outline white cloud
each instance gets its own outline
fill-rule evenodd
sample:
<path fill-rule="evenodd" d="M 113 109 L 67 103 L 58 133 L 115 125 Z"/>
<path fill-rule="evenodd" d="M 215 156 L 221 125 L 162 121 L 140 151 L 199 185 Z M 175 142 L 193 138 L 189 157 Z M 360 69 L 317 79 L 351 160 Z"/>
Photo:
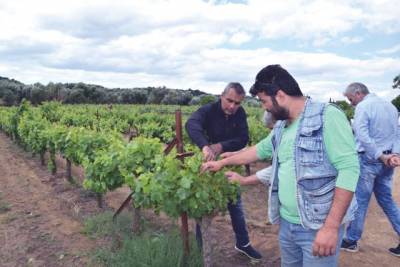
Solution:
<path fill-rule="evenodd" d="M 235 33 L 230 37 L 229 42 L 235 45 L 240 45 L 244 43 L 248 42 L 253 38 L 250 35 L 244 32 L 238 32 L 236 33 Z"/>
<path fill-rule="evenodd" d="M 398 45 L 396 45 L 392 47 L 378 51 L 378 54 L 389 54 L 400 53 L 400 44 Z"/>
<path fill-rule="evenodd" d="M 328 48 L 339 43 L 343 45 L 362 44 L 365 40 L 364 36 L 356 31 L 360 29 L 369 34 L 399 34 L 399 17 L 395 11 L 396 1 L 352 1 L 348 0 L 328 1 L 302 1 L 298 0 L 278 1 L 250 0 L 244 3 L 230 3 L 226 1 L 175 0 L 169 1 L 158 0 L 148 1 L 95 0 L 88 1 L 0 0 L 0 75 L 21 80 L 27 83 L 57 81 L 63 82 L 82 81 L 113 87 L 164 86 L 175 88 L 190 88 L 219 93 L 227 82 L 233 80 L 241 82 L 248 88 L 258 70 L 268 64 L 280 64 L 289 70 L 301 84 L 304 91 L 324 100 L 341 97 L 342 88 L 352 81 L 364 81 L 387 97 L 391 96 L 390 92 L 392 80 L 400 68 L 398 55 L 399 47 L 392 45 L 379 51 L 371 50 L 369 55 L 359 58 L 337 54 Z"/>
<path fill-rule="evenodd" d="M 360 4 L 362 7 L 364 12 L 362 21 L 367 29 L 371 31 L 381 31 L 385 33 L 400 33 L 400 19 L 398 9 L 398 1 L 382 0 L 378 1 L 374 0 L 365 0 L 363 1 L 359 0 Z"/>
<path fill-rule="evenodd" d="M 359 36 L 352 37 L 348 36 L 344 36 L 346 37 L 341 38 L 341 42 L 345 44 L 352 44 L 359 43 L 363 41 L 363 38 Z"/>

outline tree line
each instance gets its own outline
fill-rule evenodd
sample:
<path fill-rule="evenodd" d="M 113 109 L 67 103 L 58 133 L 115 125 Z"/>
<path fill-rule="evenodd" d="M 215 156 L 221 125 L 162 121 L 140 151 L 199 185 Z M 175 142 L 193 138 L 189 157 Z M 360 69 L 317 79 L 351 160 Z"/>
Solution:
<path fill-rule="evenodd" d="M 22 99 L 28 99 L 34 106 L 46 101 L 57 101 L 66 104 L 154 104 L 181 105 L 186 105 L 203 104 L 215 100 L 218 96 L 207 94 L 199 90 L 186 89 L 188 90 L 176 89 L 171 89 L 164 87 L 126 88 L 115 88 L 111 89 L 98 85 L 88 84 L 80 82 L 78 83 L 55 83 L 51 82 L 46 85 L 40 83 L 36 83 L 31 85 L 26 85 L 16 80 L 3 77 L 0 77 L 0 104 L 8 106 L 17 105 L 21 103 Z"/>
<path fill-rule="evenodd" d="M 216 100 L 219 96 L 205 93 L 199 90 L 187 89 L 171 89 L 164 86 L 160 87 L 130 88 L 115 88 L 111 89 L 98 85 L 82 83 L 55 83 L 51 82 L 46 85 L 40 83 L 36 83 L 31 85 L 26 85 L 16 80 L 0 76 L 0 105 L 10 106 L 15 105 L 19 105 L 23 99 L 28 99 L 34 106 L 46 101 L 57 101 L 66 104 L 155 104 L 178 105 L 202 105 Z M 351 106 L 345 101 L 332 101 L 342 108 L 345 112 L 348 118 L 352 118 L 353 110 Z M 244 102 L 245 105 L 252 106 L 258 106 L 259 104 L 255 99 L 247 96 Z M 393 79 L 393 89 L 400 89 L 400 74 Z M 400 112 L 400 95 L 391 101 Z"/>

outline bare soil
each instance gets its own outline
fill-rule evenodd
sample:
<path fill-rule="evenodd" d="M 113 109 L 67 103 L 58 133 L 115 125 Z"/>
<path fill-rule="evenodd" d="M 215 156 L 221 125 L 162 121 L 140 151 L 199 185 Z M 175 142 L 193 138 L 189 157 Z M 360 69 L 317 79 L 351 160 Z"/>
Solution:
<path fill-rule="evenodd" d="M 57 161 L 58 174 L 54 176 L 50 174 L 46 167 L 40 165 L 39 157 L 34 157 L 17 146 L 4 134 L 0 133 L 0 266 L 88 266 L 90 252 L 101 245 L 82 234 L 84 218 L 108 209 L 116 210 L 129 193 L 128 188 L 121 188 L 106 195 L 104 209 L 99 209 L 95 198 L 79 187 L 70 185 L 62 176 L 65 175 L 64 162 L 60 157 Z M 242 195 L 251 242 L 264 256 L 263 261 L 255 265 L 234 250 L 234 237 L 230 222 L 229 215 L 217 215 L 213 221 L 213 233 L 217 237 L 215 253 L 217 265 L 222 267 L 243 266 L 280 266 L 280 256 L 277 238 L 278 226 L 267 223 L 266 189 L 263 185 L 244 188 Z M 399 239 L 373 196 L 371 201 L 359 253 L 350 253 L 342 252 L 340 256 L 340 266 L 400 266 L 400 259 L 389 254 L 387 249 L 398 245 Z M 400 204 L 400 170 L 396 169 L 393 187 L 395 200 Z M 156 217 L 152 211 L 146 211 L 145 215 L 146 219 L 159 221 L 165 226 L 171 225 L 171 220 L 164 216 Z M 82 169 L 75 166 L 71 172 L 82 182 L 83 174 Z M 252 171 L 261 168 L 262 164 L 252 165 Z M 194 224 L 191 220 L 190 228 L 192 231 Z"/>

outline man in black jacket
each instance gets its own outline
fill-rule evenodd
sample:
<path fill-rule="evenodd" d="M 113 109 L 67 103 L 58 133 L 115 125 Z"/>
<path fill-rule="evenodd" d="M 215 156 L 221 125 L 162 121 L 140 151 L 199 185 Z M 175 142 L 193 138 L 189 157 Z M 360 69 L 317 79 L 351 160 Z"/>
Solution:
<path fill-rule="evenodd" d="M 223 152 L 230 152 L 239 150 L 245 147 L 249 140 L 248 128 L 245 110 L 241 107 L 241 103 L 245 96 L 245 92 L 241 84 L 232 82 L 226 86 L 220 98 L 217 102 L 204 105 L 192 114 L 186 123 L 186 129 L 190 138 L 201 150 L 206 161 L 214 160 Z M 253 260 L 259 260 L 263 257 L 252 247 L 250 243 L 242 207 L 241 199 L 239 194 L 236 204 L 229 203 L 228 208 L 231 218 L 232 225 L 236 238 L 236 242 L 235 249 L 244 254 Z M 196 229 L 196 237 L 201 245 L 201 235 L 200 228 L 197 224 Z"/>

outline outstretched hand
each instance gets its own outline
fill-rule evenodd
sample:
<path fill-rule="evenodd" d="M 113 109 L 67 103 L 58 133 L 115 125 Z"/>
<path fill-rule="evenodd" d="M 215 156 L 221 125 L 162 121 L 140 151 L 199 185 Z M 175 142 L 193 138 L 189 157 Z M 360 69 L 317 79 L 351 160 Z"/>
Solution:
<path fill-rule="evenodd" d="M 203 157 L 205 161 L 212 161 L 216 159 L 216 155 L 212 149 L 208 146 L 204 146 L 202 149 Z"/>
<path fill-rule="evenodd" d="M 221 158 L 227 158 L 232 156 L 238 153 L 237 151 L 235 152 L 225 152 L 220 155 Z"/>
<path fill-rule="evenodd" d="M 227 171 L 226 173 L 225 171 L 225 176 L 227 177 L 230 182 L 238 181 L 240 184 L 241 179 L 243 179 L 243 176 L 242 176 L 236 172 L 231 171 Z"/>
<path fill-rule="evenodd" d="M 220 170 L 221 168 L 222 170 L 223 164 L 220 162 L 222 161 L 210 161 L 203 163 L 201 167 L 201 173 L 205 172 L 206 171 L 211 171 L 215 172 Z"/>

